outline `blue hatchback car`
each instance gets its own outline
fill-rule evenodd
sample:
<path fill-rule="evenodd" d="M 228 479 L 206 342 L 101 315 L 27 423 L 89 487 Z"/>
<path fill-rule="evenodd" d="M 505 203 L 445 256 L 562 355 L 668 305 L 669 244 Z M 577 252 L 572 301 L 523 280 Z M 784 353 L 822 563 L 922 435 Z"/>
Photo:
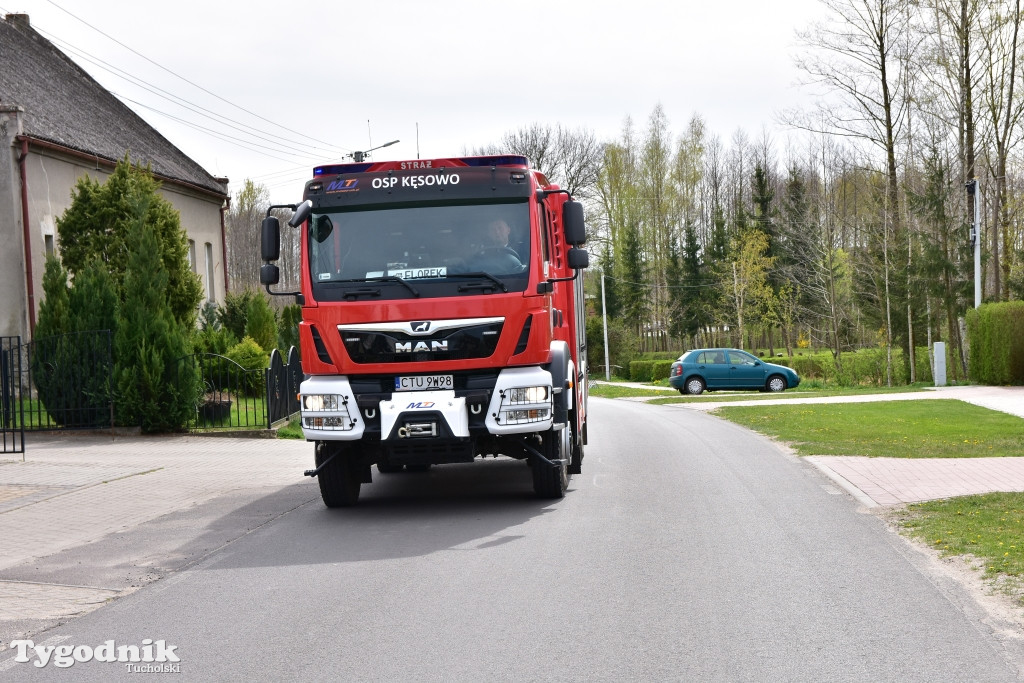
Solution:
<path fill-rule="evenodd" d="M 787 367 L 765 362 L 745 351 L 728 348 L 695 349 L 684 354 L 672 365 L 669 379 L 671 386 L 685 394 L 700 395 L 704 390 L 741 389 L 777 392 L 798 386 L 800 379 L 798 373 Z"/>

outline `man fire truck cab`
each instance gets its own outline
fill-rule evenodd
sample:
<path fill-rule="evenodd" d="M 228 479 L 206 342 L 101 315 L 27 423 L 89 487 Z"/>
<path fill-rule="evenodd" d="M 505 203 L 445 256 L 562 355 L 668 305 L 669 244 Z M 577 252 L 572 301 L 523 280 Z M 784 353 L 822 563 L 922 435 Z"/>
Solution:
<path fill-rule="evenodd" d="M 303 308 L 299 332 L 304 380 L 300 386 L 301 424 L 307 440 L 315 442 L 315 468 L 305 474 L 317 477 L 327 507 L 354 505 L 362 483 L 370 483 L 373 463 L 382 475 L 501 455 L 526 461 L 532 471 L 533 488 L 540 497 L 562 498 L 571 473 L 580 472 L 587 435 L 587 364 L 582 269 L 589 265 L 582 206 L 518 155 L 355 163 L 319 166 L 305 186 L 302 204 L 270 207 L 263 223 L 261 280 L 269 293 L 294 295 Z M 301 245 L 301 292 L 272 292 L 279 280 L 280 222 L 270 211 L 286 207 L 294 212 L 287 224 L 305 229 Z"/>

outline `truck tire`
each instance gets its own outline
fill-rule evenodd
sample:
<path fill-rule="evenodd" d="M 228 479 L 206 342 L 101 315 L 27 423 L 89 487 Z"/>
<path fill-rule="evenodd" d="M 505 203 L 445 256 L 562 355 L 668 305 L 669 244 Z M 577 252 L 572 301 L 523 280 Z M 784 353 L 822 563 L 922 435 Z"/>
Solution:
<path fill-rule="evenodd" d="M 339 454 L 317 476 L 323 502 L 329 508 L 353 506 L 358 500 L 361 484 L 358 459 L 341 444 L 334 442 L 324 442 L 316 451 L 315 461 L 317 468 L 335 453 Z"/>
<path fill-rule="evenodd" d="M 571 429 L 571 455 L 568 474 L 581 474 L 582 461 L 584 456 L 584 439 L 577 426 L 577 412 L 574 410 L 570 412 L 569 422 Z"/>
<path fill-rule="evenodd" d="M 567 460 L 558 467 L 554 468 L 538 459 L 534 458 L 531 463 L 533 486 L 536 494 L 541 498 L 556 499 L 563 497 L 568 486 L 569 474 L 568 458 L 571 458 L 570 429 L 567 425 L 559 430 L 551 430 L 543 434 L 542 453 L 550 460 Z"/>

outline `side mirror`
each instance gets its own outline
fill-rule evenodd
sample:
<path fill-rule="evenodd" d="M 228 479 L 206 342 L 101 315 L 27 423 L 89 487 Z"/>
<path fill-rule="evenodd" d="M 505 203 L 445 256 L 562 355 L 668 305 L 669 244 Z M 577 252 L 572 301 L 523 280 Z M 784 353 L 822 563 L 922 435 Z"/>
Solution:
<path fill-rule="evenodd" d="M 569 267 L 575 270 L 584 269 L 589 266 L 589 255 L 587 250 L 579 248 L 573 248 L 568 251 L 567 259 Z"/>
<path fill-rule="evenodd" d="M 575 201 L 568 201 L 563 204 L 563 224 L 566 241 L 573 246 L 578 246 L 586 242 L 586 231 L 584 217 L 584 212 L 582 203 Z"/>
<path fill-rule="evenodd" d="M 268 263 L 261 266 L 260 271 L 260 280 L 261 284 L 268 286 L 277 284 L 279 282 L 280 272 L 278 266 Z"/>
<path fill-rule="evenodd" d="M 268 216 L 262 221 L 261 230 L 261 250 L 262 260 L 266 262 L 275 261 L 280 258 L 280 224 L 278 219 L 274 216 Z"/>
<path fill-rule="evenodd" d="M 298 207 L 291 218 L 288 222 L 289 226 L 294 228 L 299 226 L 306 222 L 312 212 L 312 203 L 310 200 L 306 200 Z"/>

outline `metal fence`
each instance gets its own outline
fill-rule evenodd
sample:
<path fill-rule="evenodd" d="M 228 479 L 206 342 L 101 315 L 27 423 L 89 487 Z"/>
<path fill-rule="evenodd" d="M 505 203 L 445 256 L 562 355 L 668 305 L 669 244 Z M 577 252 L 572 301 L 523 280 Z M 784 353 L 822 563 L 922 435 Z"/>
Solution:
<path fill-rule="evenodd" d="M 297 412 L 299 408 L 296 394 L 303 377 L 297 349 L 291 347 L 286 364 L 276 349 L 272 351 L 268 368 L 247 369 L 228 357 L 216 354 L 196 354 L 179 359 L 178 377 L 198 377 L 201 389 L 194 420 L 190 427 L 194 430 L 225 429 L 269 429 Z"/>
<path fill-rule="evenodd" d="M 289 350 L 287 362 L 283 361 L 277 349 L 272 352 L 266 378 L 268 420 L 270 425 L 274 425 L 288 418 L 299 411 L 298 389 L 300 384 L 304 377 L 297 349 L 293 346 Z"/>
<path fill-rule="evenodd" d="M 24 453 L 24 414 L 21 401 L 16 398 L 20 395 L 17 384 L 21 377 L 21 339 L 17 336 L 12 337 L 0 337 L 0 453 Z"/>
<path fill-rule="evenodd" d="M 104 330 L 63 335 L 22 343 L 20 337 L 0 337 L 0 453 L 24 453 L 25 431 L 64 430 L 108 428 L 116 424 L 114 417 L 115 388 L 112 380 L 114 369 L 111 331 Z M 292 346 L 285 363 L 278 351 L 272 351 L 269 368 L 246 369 L 230 358 L 215 354 L 194 354 L 177 360 L 178 391 L 195 398 L 195 412 L 186 427 L 191 430 L 232 429 L 268 429 L 299 411 L 297 392 L 303 376 L 297 350 Z"/>
<path fill-rule="evenodd" d="M 114 368 L 112 341 L 112 334 L 108 329 L 64 334 L 35 340 L 22 346 L 21 355 L 24 361 L 22 368 L 20 402 L 25 414 L 25 430 L 68 430 L 108 428 L 113 425 L 113 401 L 112 380 Z"/>

